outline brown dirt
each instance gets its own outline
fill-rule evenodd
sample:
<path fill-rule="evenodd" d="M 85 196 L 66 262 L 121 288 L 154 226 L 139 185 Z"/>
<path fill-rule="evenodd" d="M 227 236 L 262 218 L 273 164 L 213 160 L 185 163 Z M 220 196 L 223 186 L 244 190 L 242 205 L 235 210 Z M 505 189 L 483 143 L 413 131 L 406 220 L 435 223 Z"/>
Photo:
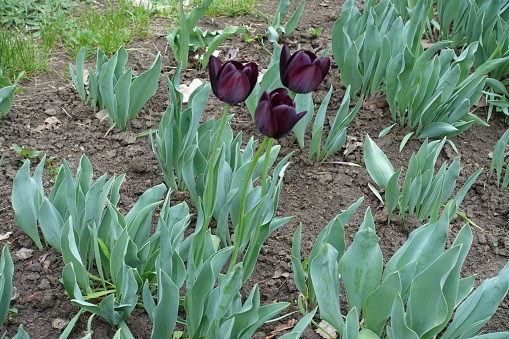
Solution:
<path fill-rule="evenodd" d="M 128 211 L 145 190 L 162 182 L 163 178 L 146 137 L 132 137 L 139 133 L 156 127 L 169 102 L 166 84 L 162 76 L 158 92 L 145 106 L 139 116 L 128 124 L 127 133 L 114 130 L 105 136 L 109 124 L 94 117 L 93 108 L 81 102 L 71 82 L 67 71 L 70 60 L 64 55 L 56 55 L 50 71 L 22 84 L 27 90 L 16 95 L 9 119 L 0 121 L 0 154 L 7 155 L 0 169 L 0 233 L 13 232 L 3 243 L 9 246 L 15 265 L 14 285 L 16 289 L 11 305 L 20 311 L 3 326 L 9 337 L 13 336 L 19 324 L 23 325 L 32 338 L 57 338 L 62 331 L 51 326 L 55 319 L 70 320 L 78 310 L 69 301 L 60 282 L 62 263 L 59 253 L 51 248 L 39 252 L 30 239 L 16 226 L 10 200 L 13 179 L 21 164 L 19 157 L 10 146 L 14 143 L 55 157 L 58 165 L 65 159 L 75 168 L 82 154 L 86 154 L 94 167 L 94 175 L 127 173 L 121 192 L 122 212 Z M 292 237 L 297 225 L 303 223 L 302 253 L 307 256 L 317 235 L 328 221 L 361 197 L 365 197 L 364 203 L 346 227 L 347 241 L 351 240 L 361 222 L 365 210 L 369 205 L 374 213 L 385 261 L 405 242 L 410 231 L 420 225 L 411 217 L 387 226 L 385 209 L 367 186 L 372 181 L 364 167 L 351 167 L 332 163 L 337 160 L 363 164 L 362 144 L 368 133 L 384 151 L 396 168 L 406 167 L 411 154 L 420 148 L 421 141 L 412 139 L 401 153 L 398 149 L 406 130 L 396 129 L 386 137 L 376 138 L 380 131 L 392 123 L 388 109 L 382 106 L 371 111 L 362 109 L 348 128 L 350 153 L 345 155 L 343 150 L 331 156 L 323 166 L 307 160 L 307 148 L 300 150 L 293 135 L 283 139 L 281 155 L 295 151 L 285 175 L 285 181 L 278 212 L 278 216 L 294 216 L 293 220 L 270 236 L 262 250 L 258 263 L 247 288 L 258 282 L 263 302 L 286 301 L 293 303 L 290 311 L 295 310 L 298 292 L 292 280 L 290 258 Z M 489 176 L 490 152 L 507 127 L 495 116 L 488 127 L 474 126 L 453 140 L 458 148 L 463 168 L 457 184 L 461 184 L 481 166 L 485 170 L 468 193 L 459 209 L 485 230 L 473 229 L 474 241 L 463 270 L 464 276 L 477 274 L 477 284 L 499 272 L 509 258 L 509 235 L 507 190 L 501 192 Z M 297 29 L 288 39 L 293 51 L 298 44 L 320 54 L 330 43 L 332 25 L 341 11 L 338 3 L 329 1 L 307 1 L 305 13 Z M 163 33 L 137 39 L 125 47 L 130 53 L 128 64 L 136 71 L 147 70 L 158 50 L 163 56 L 163 71 L 171 77 L 175 65 Z M 226 41 L 220 49 L 240 48 L 236 59 L 245 62 L 254 61 L 266 69 L 271 55 L 257 43 L 244 41 L 240 36 Z M 201 28 L 220 29 L 230 25 L 250 25 L 263 33 L 266 25 L 262 18 L 246 17 L 203 19 Z M 331 115 L 336 111 L 344 93 L 335 65 L 314 96 L 318 103 L 332 84 L 335 88 L 329 109 Z M 242 103 L 231 110 L 237 115 L 232 124 L 234 131 L 261 138 Z M 150 320 L 141 308 L 128 318 L 128 323 L 136 338 L 150 338 Z M 485 330 L 489 332 L 509 330 L 509 298 L 506 297 Z M 111 338 L 114 332 L 106 322 L 96 317 L 92 324 L 95 338 Z M 204 117 L 221 116 L 223 105 L 216 98 L 210 97 Z M 183 74 L 182 83 L 188 83 L 195 77 L 207 81 L 206 71 L 189 70 Z M 457 155 L 447 144 L 438 161 L 451 162 Z M 59 125 L 38 132 L 37 128 L 49 117 L 58 118 Z M 279 1 L 270 1 L 259 5 L 262 13 L 273 13 Z M 254 337 L 266 338 L 277 324 L 263 326 Z M 86 327 L 86 321 L 83 317 L 71 337 L 81 338 Z M 21 248 L 34 249 L 31 259 L 19 259 L 16 255 Z M 456 233 L 465 222 L 457 217 L 451 224 L 451 233 Z M 323 34 L 314 40 L 308 30 L 312 27 L 323 27 Z M 316 334 L 309 328 L 303 338 L 317 338 Z M 45 188 L 51 187 L 50 176 L 45 174 Z M 155 31 L 165 33 L 165 27 L 160 25 Z M 486 114 L 480 110 L 479 115 L 485 119 Z M 301 318 L 296 313 L 289 318 Z"/>

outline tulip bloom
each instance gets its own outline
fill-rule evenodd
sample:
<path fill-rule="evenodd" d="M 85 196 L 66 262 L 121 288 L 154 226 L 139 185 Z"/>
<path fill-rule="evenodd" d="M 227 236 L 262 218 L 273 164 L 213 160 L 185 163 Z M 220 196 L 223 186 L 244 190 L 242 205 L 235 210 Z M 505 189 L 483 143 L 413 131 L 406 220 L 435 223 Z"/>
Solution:
<path fill-rule="evenodd" d="M 260 132 L 266 136 L 276 139 L 282 138 L 289 134 L 295 124 L 308 112 L 306 111 L 296 114 L 295 104 L 294 100 L 288 95 L 288 90 L 281 88 L 271 91 L 270 95 L 266 90 L 262 95 L 255 112 L 255 123 Z"/>
<path fill-rule="evenodd" d="M 214 94 L 222 101 L 229 104 L 236 104 L 245 100 L 252 91 L 256 84 L 258 75 L 258 66 L 254 63 L 249 63 L 245 65 L 237 61 L 229 61 L 222 65 L 217 57 L 213 56 L 210 56 L 209 63 L 209 75 L 212 89 Z"/>
<path fill-rule="evenodd" d="M 288 45 L 284 44 L 281 52 L 280 61 L 280 77 L 283 85 L 295 93 L 306 94 L 316 89 L 326 76 L 330 68 L 330 58 L 326 57 L 319 58 L 311 52 L 306 50 L 301 50 L 291 55 Z"/>

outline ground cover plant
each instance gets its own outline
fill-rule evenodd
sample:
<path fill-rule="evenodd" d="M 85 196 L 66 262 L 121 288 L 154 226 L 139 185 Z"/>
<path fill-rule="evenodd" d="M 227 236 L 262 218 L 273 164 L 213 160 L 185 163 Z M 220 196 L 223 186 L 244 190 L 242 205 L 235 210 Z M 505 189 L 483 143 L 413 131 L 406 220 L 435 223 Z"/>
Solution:
<path fill-rule="evenodd" d="M 475 337 L 506 337 L 508 247 L 506 193 L 502 177 L 506 135 L 495 145 L 506 128 L 495 112 L 489 126 L 469 124 L 474 117 L 487 121 L 478 90 L 492 66 L 503 62 L 495 58 L 477 67 L 470 90 L 464 90 L 459 80 L 439 97 L 459 90 L 463 109 L 475 102 L 478 108 L 455 114 L 458 132 L 456 138 L 423 141 L 410 123 L 394 127 L 392 106 L 379 95 L 358 98 L 356 90 L 339 82 L 342 66 L 331 61 L 330 46 L 335 40 L 333 25 L 342 12 L 337 4 L 308 2 L 306 6 L 314 15 L 303 13 L 295 30 L 276 44 L 265 41 L 263 45 L 232 34 L 219 48 L 237 56 L 210 57 L 208 70 L 182 68 L 171 53 L 160 53 L 161 71 L 155 95 L 143 104 L 139 115 L 126 121 L 123 132 L 86 103 L 91 81 L 85 79 L 85 57 L 66 61 L 62 69 L 75 71 L 71 82 L 42 90 L 36 86 L 16 95 L 6 119 L 1 120 L 2 190 L 0 213 L 6 221 L 2 237 L 13 253 L 14 273 L 12 305 L 18 314 L 7 311 L 7 337 L 29 335 L 37 337 L 144 337 L 255 337 L 314 338 L 339 332 L 340 337 Z M 475 49 L 464 45 L 465 53 L 434 58 L 418 41 L 395 59 L 406 62 L 395 77 L 404 90 L 418 55 L 425 55 L 445 73 L 450 65 L 464 82 Z M 115 89 L 126 64 L 140 78 L 161 51 L 169 50 L 167 37 L 138 40 L 126 59 L 108 85 Z M 243 24 L 226 19 L 199 19 L 203 31 L 218 31 Z M 203 81 L 185 103 L 180 88 L 197 77 Z M 42 153 L 21 163 L 12 143 Z M 44 153 L 57 157 L 58 169 L 50 173 Z M 416 12 L 429 13 L 426 8 L 415 7 L 400 16 L 407 22 Z M 373 2 L 365 3 L 364 12 L 379 14 L 387 0 L 372 11 Z M 325 27 L 319 38 L 308 33 L 311 26 Z M 409 106 L 398 103 L 397 118 L 404 118 Z M 300 2 L 289 5 L 287 13 L 300 13 Z M 273 12 L 286 6 L 284 1 L 271 3 Z M 490 82 L 497 93 L 501 93 L 499 78 Z M 498 177 L 488 177 L 490 160 Z M 423 18 L 413 30 L 430 26 Z M 267 31 L 267 22 L 259 20 L 261 34 Z M 431 51 L 447 51 L 440 41 Z M 302 39 L 302 46 L 283 39 Z M 395 209 L 405 218 L 390 217 Z M 118 89 L 117 100 L 128 96 Z M 407 8 L 399 2 L 393 8 Z"/>

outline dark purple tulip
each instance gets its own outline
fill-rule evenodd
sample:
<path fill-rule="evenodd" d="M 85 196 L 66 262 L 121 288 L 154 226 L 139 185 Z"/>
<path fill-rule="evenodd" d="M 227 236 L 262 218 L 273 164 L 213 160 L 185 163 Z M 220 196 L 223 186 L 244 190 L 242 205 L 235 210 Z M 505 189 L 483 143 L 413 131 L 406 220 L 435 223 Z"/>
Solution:
<path fill-rule="evenodd" d="M 305 50 L 300 50 L 290 56 L 289 46 L 285 43 L 281 51 L 280 62 L 280 77 L 283 85 L 295 93 L 306 94 L 316 89 L 326 76 L 330 68 L 330 58 L 326 57 L 319 58 L 312 52 Z"/>
<path fill-rule="evenodd" d="M 254 63 L 249 63 L 245 65 L 237 61 L 229 61 L 222 65 L 218 58 L 214 56 L 210 56 L 209 63 L 209 75 L 213 92 L 221 101 L 231 104 L 236 104 L 244 101 L 252 91 L 257 82 L 258 72 L 258 66 Z"/>
<path fill-rule="evenodd" d="M 294 100 L 288 95 L 288 91 L 282 87 L 271 92 L 270 94 L 266 91 L 263 92 L 255 112 L 255 123 L 260 132 L 266 136 L 278 139 L 282 138 L 289 134 L 295 124 L 308 112 L 306 111 L 296 114 L 295 104 Z"/>

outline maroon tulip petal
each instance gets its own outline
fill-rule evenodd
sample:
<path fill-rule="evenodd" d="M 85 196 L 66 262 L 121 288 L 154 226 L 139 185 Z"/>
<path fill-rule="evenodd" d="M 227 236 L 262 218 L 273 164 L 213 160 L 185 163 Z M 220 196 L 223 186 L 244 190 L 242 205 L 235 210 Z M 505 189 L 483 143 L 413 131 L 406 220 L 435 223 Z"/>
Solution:
<path fill-rule="evenodd" d="M 274 116 L 276 120 L 277 126 L 277 132 L 274 137 L 274 138 L 278 139 L 283 137 L 287 135 L 291 130 L 295 124 L 296 112 L 295 108 L 290 106 L 285 105 L 281 105 L 273 108 Z"/>
<path fill-rule="evenodd" d="M 243 70 L 242 70 L 246 75 L 249 80 L 250 84 L 251 90 L 254 89 L 255 85 L 257 84 L 258 78 L 258 67 L 256 63 L 251 62 L 245 65 Z"/>
<path fill-rule="evenodd" d="M 237 67 L 236 66 L 232 61 L 225 63 L 220 69 L 218 73 L 218 80 L 219 84 L 221 82 L 221 78 L 226 76 L 230 73 L 238 71 Z"/>
<path fill-rule="evenodd" d="M 291 57 L 290 51 L 288 46 L 285 42 L 281 51 L 279 63 L 280 69 L 280 78 L 283 79 L 286 73 L 288 62 Z"/>
<path fill-rule="evenodd" d="M 213 92 L 217 97 L 218 95 L 218 73 L 221 67 L 221 64 L 218 58 L 212 55 L 211 54 L 209 61 L 209 76 Z"/>
<path fill-rule="evenodd" d="M 237 70 L 232 72 L 223 72 L 223 75 L 220 77 L 219 82 L 218 98 L 224 102 L 231 104 L 236 104 L 241 102 L 245 100 L 249 94 L 251 90 L 250 86 L 249 81 L 245 74 L 241 71 Z"/>
<path fill-rule="evenodd" d="M 322 79 L 324 79 L 328 72 L 330 68 L 330 58 L 326 57 L 321 57 L 323 58 L 319 58 L 314 61 L 313 64 L 319 67 L 322 71 Z"/>
<path fill-rule="evenodd" d="M 316 89 L 323 80 L 322 75 L 322 70 L 318 67 L 314 65 L 307 65 L 293 71 L 288 78 L 288 83 L 287 87 L 294 92 L 303 94 L 308 93 Z"/>
<path fill-rule="evenodd" d="M 286 72 L 288 74 L 293 72 L 297 69 L 304 66 L 309 65 L 311 65 L 316 58 L 316 56 L 310 52 L 303 50 L 299 50 L 301 51 L 296 52 L 288 62 L 288 66 Z"/>
<path fill-rule="evenodd" d="M 273 110 L 271 106 L 269 101 L 263 99 L 263 95 L 255 111 L 255 125 L 263 135 L 270 137 L 274 137 L 277 133 L 277 124 L 276 119 L 273 113 Z"/>
<path fill-rule="evenodd" d="M 270 100 L 272 107 L 275 107 L 281 104 L 283 100 L 287 97 L 288 97 L 288 93 L 286 89 L 280 88 L 271 92 L 270 96 Z"/>

